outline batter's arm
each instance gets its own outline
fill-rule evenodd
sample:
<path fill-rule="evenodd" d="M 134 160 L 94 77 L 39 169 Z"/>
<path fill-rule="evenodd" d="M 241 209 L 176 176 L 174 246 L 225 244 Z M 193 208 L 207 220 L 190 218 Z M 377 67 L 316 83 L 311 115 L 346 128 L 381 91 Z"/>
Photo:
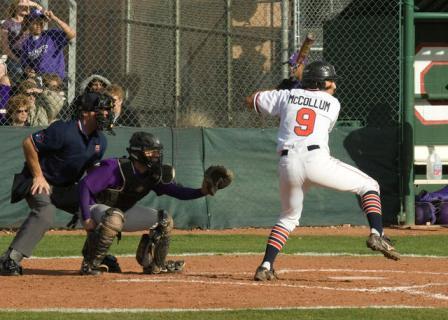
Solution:
<path fill-rule="evenodd" d="M 48 183 L 43 174 L 39 161 L 37 152 L 32 141 L 31 135 L 29 136 L 23 141 L 23 145 L 22 145 L 27 166 L 31 173 L 33 177 L 33 182 L 31 188 L 31 194 L 33 195 L 37 193 L 45 193 L 50 194 L 50 187 Z"/>
<path fill-rule="evenodd" d="M 255 92 L 249 96 L 246 97 L 245 102 L 248 109 L 252 111 L 253 110 L 257 112 L 259 112 L 257 108 L 256 101 L 257 96 L 261 91 L 257 91 Z"/>

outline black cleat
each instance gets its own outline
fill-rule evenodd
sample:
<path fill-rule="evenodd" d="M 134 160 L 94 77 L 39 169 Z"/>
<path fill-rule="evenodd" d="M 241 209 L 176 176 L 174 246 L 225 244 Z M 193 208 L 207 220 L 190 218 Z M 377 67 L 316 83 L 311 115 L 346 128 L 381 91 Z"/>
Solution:
<path fill-rule="evenodd" d="M 117 259 L 115 256 L 109 254 L 107 255 L 106 255 L 101 264 L 107 266 L 108 269 L 107 272 L 112 273 L 121 273 L 122 271 Z"/>
<path fill-rule="evenodd" d="M 102 264 L 98 266 L 94 266 L 90 264 L 83 259 L 81 266 L 80 273 L 82 275 L 89 275 L 98 276 L 105 272 L 108 272 L 108 268 L 107 266 Z"/>
<path fill-rule="evenodd" d="M 13 260 L 10 258 L 6 258 L 6 260 L 3 260 L 1 264 L 0 265 L 0 274 L 4 276 L 19 276 L 23 274 L 23 271 L 21 266 Z"/>

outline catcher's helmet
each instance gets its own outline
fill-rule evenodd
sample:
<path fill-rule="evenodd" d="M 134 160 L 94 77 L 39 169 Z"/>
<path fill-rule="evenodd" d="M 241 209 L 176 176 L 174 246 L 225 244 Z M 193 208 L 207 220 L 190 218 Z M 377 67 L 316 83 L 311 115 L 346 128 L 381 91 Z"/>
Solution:
<path fill-rule="evenodd" d="M 150 133 L 139 131 L 141 132 L 136 132 L 131 136 L 127 150 L 131 159 L 138 161 L 144 164 L 150 168 L 161 167 L 163 158 L 163 145 L 157 137 Z M 153 151 L 152 155 L 148 157 L 144 151 Z"/>
<path fill-rule="evenodd" d="M 338 77 L 335 70 L 334 66 L 328 63 L 321 61 L 315 61 L 305 66 L 302 78 L 303 88 L 308 89 L 318 89 L 322 90 L 325 89 L 325 80 L 336 80 Z"/>

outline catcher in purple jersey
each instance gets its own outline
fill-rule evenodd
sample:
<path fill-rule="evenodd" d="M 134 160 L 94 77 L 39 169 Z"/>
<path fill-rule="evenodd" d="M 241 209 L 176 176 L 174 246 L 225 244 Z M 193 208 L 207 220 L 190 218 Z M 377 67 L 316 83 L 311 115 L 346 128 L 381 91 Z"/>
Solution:
<path fill-rule="evenodd" d="M 208 195 L 214 195 L 217 189 L 221 189 L 228 186 L 233 178 L 231 172 L 221 166 L 212 166 L 205 172 L 203 186 L 195 189 L 181 186 L 174 182 L 174 170 L 171 166 L 163 165 L 163 146 L 157 137 L 149 133 L 143 132 L 137 132 L 132 135 L 128 150 L 129 158 L 112 158 L 101 161 L 99 166 L 91 170 L 79 183 L 80 203 L 82 222 L 88 234 L 82 253 L 84 257 L 81 268 L 81 274 L 90 275 L 98 275 L 104 272 L 122 272 L 114 256 L 106 255 L 115 237 L 119 237 L 122 231 L 150 231 L 142 236 L 136 254 L 137 261 L 143 268 L 143 273 L 152 274 L 181 271 L 184 265 L 184 261 L 165 261 L 169 249 L 170 233 L 173 227 L 173 218 L 164 210 L 158 210 L 139 206 L 135 204 L 152 190 L 159 196 L 165 194 L 181 200 L 195 199 Z"/>

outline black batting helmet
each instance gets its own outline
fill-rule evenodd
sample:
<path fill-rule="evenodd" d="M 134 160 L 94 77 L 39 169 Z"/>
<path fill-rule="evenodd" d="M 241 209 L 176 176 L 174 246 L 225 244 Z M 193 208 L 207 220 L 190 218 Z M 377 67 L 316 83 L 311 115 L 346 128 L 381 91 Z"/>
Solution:
<path fill-rule="evenodd" d="M 163 158 L 163 145 L 157 137 L 150 133 L 139 131 L 141 132 L 135 132 L 131 137 L 129 141 L 129 147 L 127 150 L 131 159 L 141 162 L 150 168 L 154 166 L 161 167 Z M 156 151 L 157 156 L 153 157 L 147 157 L 144 151 Z"/>
<path fill-rule="evenodd" d="M 336 80 L 338 77 L 335 70 L 334 66 L 326 62 L 322 61 L 315 61 L 305 66 L 304 71 L 303 69 L 302 84 L 303 88 L 308 89 L 318 89 L 322 90 L 325 89 L 325 80 Z"/>

